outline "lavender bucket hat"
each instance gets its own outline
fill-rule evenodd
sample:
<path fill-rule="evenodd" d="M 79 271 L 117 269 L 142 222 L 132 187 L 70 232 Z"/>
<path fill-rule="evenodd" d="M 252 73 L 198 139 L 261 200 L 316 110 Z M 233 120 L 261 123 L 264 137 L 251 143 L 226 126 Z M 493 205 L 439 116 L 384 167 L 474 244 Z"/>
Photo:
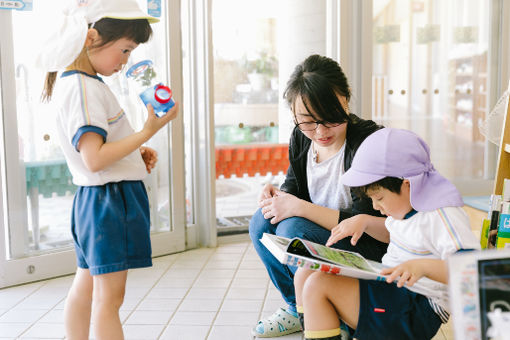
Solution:
<path fill-rule="evenodd" d="M 394 177 L 407 179 L 410 183 L 410 202 L 413 208 L 418 211 L 428 211 L 451 206 L 459 207 L 464 205 L 460 194 L 454 185 L 435 170 L 430 160 L 429 147 L 419 136 L 408 130 L 385 128 L 375 132 L 366 138 L 357 151 L 350 169 L 341 177 L 343 184 L 352 187 L 363 186 L 377 181 L 385 177 Z"/>

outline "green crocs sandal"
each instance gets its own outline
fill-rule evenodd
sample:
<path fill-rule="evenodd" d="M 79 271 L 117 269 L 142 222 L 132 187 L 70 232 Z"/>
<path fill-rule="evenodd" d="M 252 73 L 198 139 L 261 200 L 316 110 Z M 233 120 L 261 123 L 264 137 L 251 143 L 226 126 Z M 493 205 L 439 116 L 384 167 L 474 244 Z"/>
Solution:
<path fill-rule="evenodd" d="M 261 338 L 270 338 L 282 336 L 293 333 L 302 331 L 299 319 L 288 312 L 284 308 L 279 308 L 276 312 L 266 319 L 260 320 L 257 325 L 252 331 L 252 335 Z"/>

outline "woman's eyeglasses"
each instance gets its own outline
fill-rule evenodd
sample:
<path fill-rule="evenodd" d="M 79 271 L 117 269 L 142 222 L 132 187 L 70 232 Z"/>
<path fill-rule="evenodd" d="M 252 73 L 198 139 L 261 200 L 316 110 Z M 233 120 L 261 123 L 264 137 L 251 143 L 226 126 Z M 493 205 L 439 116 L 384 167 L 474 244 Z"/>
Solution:
<path fill-rule="evenodd" d="M 298 128 L 299 130 L 304 131 L 312 131 L 316 130 L 320 123 L 321 126 L 322 125 L 327 128 L 331 128 L 336 127 L 344 123 L 333 122 L 315 121 L 311 121 L 309 122 L 305 122 L 299 123 L 295 122 L 295 124 Z"/>

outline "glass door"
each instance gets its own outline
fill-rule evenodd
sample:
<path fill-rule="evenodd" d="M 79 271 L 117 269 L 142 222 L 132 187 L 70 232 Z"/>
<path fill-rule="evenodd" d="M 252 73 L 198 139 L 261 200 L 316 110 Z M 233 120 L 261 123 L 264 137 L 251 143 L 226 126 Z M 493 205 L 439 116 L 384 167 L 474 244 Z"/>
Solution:
<path fill-rule="evenodd" d="M 454 0 L 450 1 L 430 0 L 409 1 L 405 0 L 373 0 L 373 64 L 372 90 L 373 118 L 385 126 L 409 129 L 420 135 L 430 145 L 432 161 L 439 172 L 453 180 L 464 180 L 468 186 L 474 180 L 482 180 L 484 173 L 485 139 L 479 128 L 488 111 L 488 70 L 490 6 L 485 2 L 473 0 Z"/>
<path fill-rule="evenodd" d="M 311 54 L 326 54 L 326 35 L 327 1 L 290 0 L 274 1 L 266 0 L 260 1 L 212 0 L 212 30 L 214 77 L 214 121 L 216 165 L 216 217 L 219 235 L 245 232 L 252 214 L 256 211 L 258 196 L 264 184 L 270 183 L 279 188 L 288 167 L 288 144 L 291 132 L 294 127 L 291 112 L 282 97 L 286 82 L 295 66 Z"/>
<path fill-rule="evenodd" d="M 0 226 L 0 287 L 71 273 L 75 270 L 75 258 L 70 230 L 70 214 L 75 187 L 57 141 L 52 103 L 41 103 L 40 98 L 45 74 L 33 66 L 35 30 L 43 25 L 64 2 L 56 0 L 36 1 L 30 11 L 0 10 L 1 91 L 2 137 L 1 160 L 2 220 Z M 182 160 L 175 158 L 183 152 L 175 152 L 177 148 L 182 148 L 182 143 L 176 143 L 173 132 L 183 123 L 181 117 L 152 138 L 147 144 L 158 151 L 158 166 L 144 181 L 149 195 L 151 212 L 151 237 L 154 256 L 185 250 L 184 204 L 171 199 L 184 195 L 184 172 L 178 167 L 173 169 L 171 164 L 182 164 Z M 180 50 L 179 46 L 171 48 L 166 2 L 162 1 L 161 22 L 153 26 L 154 34 L 150 42 L 134 51 L 126 68 L 139 61 L 147 59 L 152 60 L 159 78 L 171 86 L 175 93 L 181 93 L 179 84 L 171 85 L 172 79 L 170 58 L 171 50 Z M 136 91 L 127 80 L 125 71 L 104 79 L 116 94 L 134 129 L 139 131 L 145 119 L 146 111 Z M 147 8 L 147 1 L 139 1 L 143 8 Z"/>

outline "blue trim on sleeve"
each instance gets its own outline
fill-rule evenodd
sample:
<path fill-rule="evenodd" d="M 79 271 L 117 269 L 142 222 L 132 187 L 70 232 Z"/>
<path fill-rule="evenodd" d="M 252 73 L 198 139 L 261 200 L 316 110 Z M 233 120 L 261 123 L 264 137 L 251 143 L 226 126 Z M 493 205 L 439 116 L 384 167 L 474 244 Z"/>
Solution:
<path fill-rule="evenodd" d="M 93 132 L 98 134 L 102 136 L 103 138 L 103 142 L 106 142 L 107 132 L 103 129 L 99 127 L 90 125 L 88 125 L 80 127 L 72 139 L 72 144 L 75 148 L 78 153 L 80 151 L 76 148 L 78 147 L 78 143 L 82 135 L 88 132 Z"/>
<path fill-rule="evenodd" d="M 82 71 L 76 70 L 69 70 L 71 71 L 66 71 L 61 74 L 61 78 L 75 74 L 82 74 L 89 77 L 96 79 L 104 83 L 104 82 L 101 77 L 100 77 L 96 75 L 91 75 Z"/>
<path fill-rule="evenodd" d="M 460 249 L 455 252 L 456 253 L 466 252 L 475 251 L 476 249 L 471 248 L 468 248 L 464 249 Z"/>

